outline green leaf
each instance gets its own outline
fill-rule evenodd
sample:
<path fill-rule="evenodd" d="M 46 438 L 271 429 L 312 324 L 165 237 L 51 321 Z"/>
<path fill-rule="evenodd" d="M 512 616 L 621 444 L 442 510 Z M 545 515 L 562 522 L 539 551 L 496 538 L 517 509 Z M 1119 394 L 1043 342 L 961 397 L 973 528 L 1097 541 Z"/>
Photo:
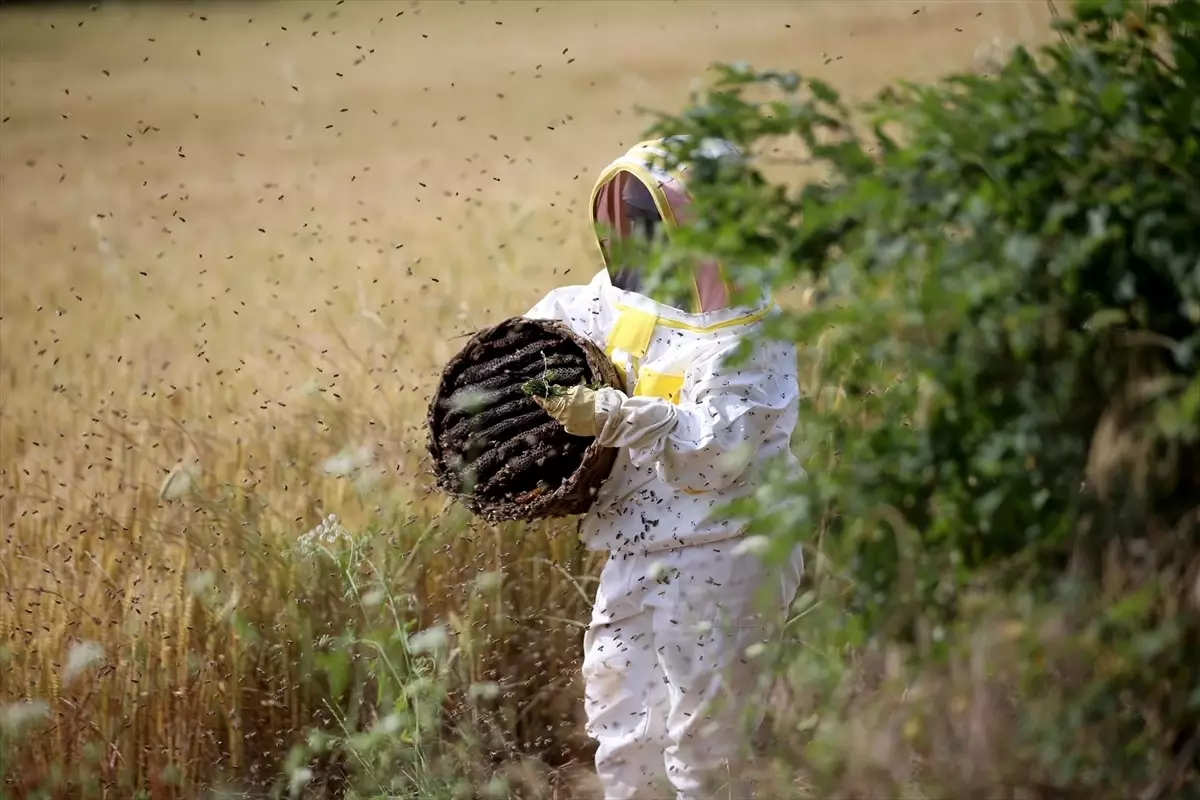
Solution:
<path fill-rule="evenodd" d="M 325 674 L 329 682 L 330 693 L 333 698 L 341 698 L 349 685 L 350 667 L 350 655 L 344 650 L 339 649 L 317 653 L 314 659 L 318 668 Z"/>

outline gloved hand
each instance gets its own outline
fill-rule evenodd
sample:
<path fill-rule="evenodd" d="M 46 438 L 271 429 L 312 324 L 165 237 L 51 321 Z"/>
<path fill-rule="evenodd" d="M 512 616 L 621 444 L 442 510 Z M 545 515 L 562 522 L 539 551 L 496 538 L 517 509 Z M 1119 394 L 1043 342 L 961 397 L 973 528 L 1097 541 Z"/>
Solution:
<path fill-rule="evenodd" d="M 564 395 L 552 397 L 534 397 L 534 401 L 554 419 L 562 425 L 567 433 L 579 436 L 595 436 L 599 429 L 596 413 L 596 398 L 597 392 L 583 385 L 576 385 L 569 388 Z"/>

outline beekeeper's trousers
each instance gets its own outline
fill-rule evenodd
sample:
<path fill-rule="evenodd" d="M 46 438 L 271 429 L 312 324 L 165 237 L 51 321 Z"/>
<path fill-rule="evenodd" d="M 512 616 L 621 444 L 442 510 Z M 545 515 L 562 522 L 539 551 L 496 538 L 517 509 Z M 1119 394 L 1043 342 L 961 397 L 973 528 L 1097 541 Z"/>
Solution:
<path fill-rule="evenodd" d="M 786 566 L 767 566 L 754 552 L 735 553 L 740 538 L 712 545 L 685 547 L 642 556 L 612 554 L 603 570 L 591 621 L 584 640 L 585 709 L 589 736 L 598 742 L 595 764 L 607 800 L 657 800 L 744 797 L 741 764 L 752 728 L 761 723 L 767 685 L 763 661 L 753 645 L 773 640 L 798 587 L 803 567 L 800 549 Z"/>

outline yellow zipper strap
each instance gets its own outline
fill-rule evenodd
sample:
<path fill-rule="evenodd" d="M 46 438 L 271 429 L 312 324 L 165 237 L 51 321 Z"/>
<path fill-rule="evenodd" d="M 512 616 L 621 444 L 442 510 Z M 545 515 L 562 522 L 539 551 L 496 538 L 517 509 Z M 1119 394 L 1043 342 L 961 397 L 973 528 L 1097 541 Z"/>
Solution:
<path fill-rule="evenodd" d="M 770 313 L 773 308 L 773 304 L 754 312 L 709 325 L 701 326 L 661 317 L 655 318 L 658 325 L 698 333 L 705 333 L 740 325 L 750 324 L 760 320 Z M 622 316 L 629 312 L 650 316 L 627 305 L 617 303 L 616 308 L 620 311 Z M 620 325 L 620 316 L 617 324 Z"/>
<path fill-rule="evenodd" d="M 655 315 L 628 307 L 620 307 L 620 313 L 608 335 L 605 353 L 610 356 L 616 348 L 629 354 L 636 359 L 643 359 L 648 351 L 654 330 L 660 319 Z"/>

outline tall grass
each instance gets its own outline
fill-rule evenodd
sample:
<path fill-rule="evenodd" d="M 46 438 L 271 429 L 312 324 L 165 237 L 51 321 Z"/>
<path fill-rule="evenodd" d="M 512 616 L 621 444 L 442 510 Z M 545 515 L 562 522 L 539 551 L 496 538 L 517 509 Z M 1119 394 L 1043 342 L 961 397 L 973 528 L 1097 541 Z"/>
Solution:
<path fill-rule="evenodd" d="M 590 176 L 643 130 L 634 105 L 676 109 L 709 62 L 746 57 L 824 71 L 854 94 L 900 74 L 918 77 L 969 62 L 979 41 L 996 33 L 1020 36 L 1031 7 L 1005 3 L 930 7 L 919 19 L 891 4 L 741 4 L 562 5 L 350 4 L 277 4 L 8 10 L 0 17 L 0 228 L 0 791 L 7 797 L 193 797 L 202 785 L 240 791 L 296 788 L 317 795 L 359 785 L 417 797 L 525 781 L 588 759 L 579 719 L 578 649 L 597 563 L 577 547 L 572 524 L 483 527 L 429 493 L 421 456 L 423 408 L 438 371 L 469 329 L 524 310 L 552 285 L 588 278 L 596 267 L 581 206 Z"/>
<path fill-rule="evenodd" d="M 39 469 L 22 466 L 7 476 L 2 511 L 11 524 L 4 564 L 5 696 L 46 702 L 37 735 L 6 742 L 6 759 L 27 790 L 66 768 L 63 782 L 77 778 L 165 795 L 167 785 L 192 786 L 226 773 L 253 781 L 273 779 L 282 754 L 312 726 L 328 724 L 349 686 L 323 668 L 338 637 L 362 623 L 363 597 L 353 586 L 383 587 L 400 599 L 396 628 L 442 624 L 486 632 L 458 655 L 468 682 L 492 682 L 507 695 L 504 739 L 516 747 L 544 745 L 545 733 L 573 716 L 577 623 L 585 611 L 588 568 L 572 537 L 550 526 L 482 528 L 423 492 L 412 454 L 386 451 L 390 427 L 342 410 L 319 393 L 252 426 L 242 423 L 191 435 L 163 420 L 102 419 L 77 451 L 64 450 Z M 297 544 L 334 514 L 363 558 L 353 574 Z M 161 447 L 189 453 L 164 479 L 152 454 Z M 97 478 L 95 452 L 112 467 Z"/>

